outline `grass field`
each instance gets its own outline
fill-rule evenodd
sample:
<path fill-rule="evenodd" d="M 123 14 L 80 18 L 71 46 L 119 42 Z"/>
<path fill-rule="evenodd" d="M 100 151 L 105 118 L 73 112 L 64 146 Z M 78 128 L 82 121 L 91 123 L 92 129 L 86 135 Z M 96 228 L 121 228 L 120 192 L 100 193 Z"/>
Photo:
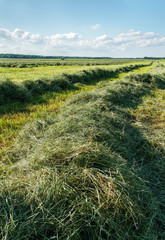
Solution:
<path fill-rule="evenodd" d="M 111 69 L 115 69 L 121 65 L 126 64 L 134 64 L 139 62 L 141 64 L 146 64 L 150 62 L 149 60 L 135 60 L 81 60 L 53 60 L 55 61 L 50 60 L 46 60 L 40 61 L 36 59 L 32 60 L 17 60 L 18 62 L 18 68 L 16 64 L 16 67 L 12 66 L 12 62 L 16 63 L 16 60 L 11 61 L 10 59 L 2 60 L 0 58 L 0 80 L 4 80 L 9 79 L 13 81 L 35 80 L 41 78 L 45 77 L 48 78 L 52 76 L 53 75 L 59 75 L 63 73 L 73 74 L 75 72 L 83 70 L 96 69 L 97 65 L 100 68 Z M 1 65 L 3 66 L 3 62 L 6 63 L 6 67 L 1 67 Z M 25 65 L 26 63 L 27 67 L 22 68 L 21 65 Z M 61 64 L 57 65 L 58 61 L 61 61 Z M 11 64 L 11 68 L 7 66 Z"/>
<path fill-rule="evenodd" d="M 85 91 L 89 91 L 93 89 L 99 81 L 103 79 L 102 75 L 107 74 L 104 72 L 101 74 L 101 79 L 92 79 L 91 81 L 84 84 L 84 72 L 78 72 L 75 77 L 79 77 L 78 82 L 69 87 L 67 90 L 64 83 L 64 90 L 62 84 L 61 90 L 55 89 L 53 92 L 47 91 L 42 94 L 37 94 L 34 91 L 34 97 L 30 101 L 26 98 L 24 103 L 20 98 L 21 102 L 15 101 L 20 99 L 12 98 L 9 103 L 0 105 L 1 118 L 0 120 L 1 138 L 0 137 L 1 150 L 0 155 L 1 157 L 6 147 L 10 144 L 24 124 L 32 120 L 37 117 L 41 117 L 45 114 L 53 112 L 59 112 L 60 105 L 69 97 L 80 92 Z M 6 88 L 7 93 L 7 97 L 6 97 L 4 102 L 11 98 L 11 96 L 15 96 L 15 92 L 21 92 L 16 89 L 14 93 L 13 88 L 13 84 L 11 87 L 7 82 L 7 85 L 1 87 L 2 91 L 1 90 L 1 95 L 3 95 Z M 107 81 L 116 80 L 122 78 L 126 73 L 116 73 L 110 80 L 109 77 L 115 72 L 110 72 L 107 78 Z M 138 71 L 139 72 L 148 71 L 151 67 L 150 65 L 133 70 L 134 72 Z M 109 69 L 113 71 L 120 68 L 123 69 L 121 66 L 115 67 Z M 99 69 L 94 68 L 95 73 L 97 78 L 98 78 L 97 74 L 99 74 Z M 22 91 L 23 97 L 29 96 L 26 91 Z M 27 71 L 26 76 L 30 75 Z M 25 73 L 27 69 L 24 69 L 24 75 Z M 129 67 L 126 72 L 130 71 Z M 39 85 L 37 84 L 34 86 L 36 87 Z M 143 61 L 141 64 L 144 65 Z M 46 83 L 48 80 L 46 78 Z M 87 77 L 87 79 L 91 76 Z M 94 72 L 91 73 L 94 74 Z M 11 89 L 11 91 L 8 90 Z"/>
<path fill-rule="evenodd" d="M 144 59 L 65 59 L 61 58 L 57 59 L 10 59 L 6 59 L 0 58 L 0 67 L 28 68 L 34 67 L 45 66 L 85 66 L 110 65 L 130 64 L 136 62 L 147 62 L 150 60 Z"/>
<path fill-rule="evenodd" d="M 83 240 L 87 239 L 100 240 L 110 239 L 115 240 L 165 240 L 165 193 L 164 189 L 165 181 L 165 155 L 164 136 L 165 118 L 164 112 L 165 106 L 165 66 L 163 61 L 152 64 L 141 62 L 120 65 L 112 67 L 106 66 L 92 69 L 85 66 L 80 72 L 75 72 L 75 66 L 70 67 L 71 71 L 54 78 L 47 74 L 47 79 L 35 80 L 31 78 L 27 85 L 25 74 L 30 74 L 31 68 L 21 69 L 25 78 L 11 81 L 2 81 L 0 86 L 1 100 L 0 110 L 1 114 L 0 125 L 1 136 L 0 189 L 0 237 L 7 240 L 38 239 L 64 239 Z M 41 72 L 44 67 L 39 66 L 35 71 Z M 18 93 L 16 97 L 10 93 L 14 90 Z M 64 66 L 60 66 L 59 71 L 64 70 Z M 46 70 L 54 66 L 45 66 Z M 27 97 L 22 97 L 26 91 Z M 11 73 L 12 67 L 7 70 Z M 11 99 L 6 104 L 7 98 Z M 12 87 L 12 91 L 8 90 Z"/>

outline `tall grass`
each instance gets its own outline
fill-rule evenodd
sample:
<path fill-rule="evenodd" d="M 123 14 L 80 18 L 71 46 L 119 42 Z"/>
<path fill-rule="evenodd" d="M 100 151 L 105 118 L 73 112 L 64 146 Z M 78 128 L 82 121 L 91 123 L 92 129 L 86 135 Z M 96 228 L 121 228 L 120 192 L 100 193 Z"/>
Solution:
<path fill-rule="evenodd" d="M 148 138 L 143 133 L 143 126 L 139 127 L 134 111 L 143 101 L 143 97 L 148 96 L 155 88 L 163 88 L 164 80 L 163 74 L 159 82 L 157 75 L 145 74 L 140 75 L 134 74 L 122 80 L 105 84 L 88 93 L 82 93 L 73 97 L 64 105 L 60 114 L 56 116 L 51 115 L 27 125 L 20 133 L 13 148 L 4 157 L 1 163 L 0 220 L 1 239 L 24 239 L 85 239 L 142 240 L 140 239 L 151 240 L 164 239 L 165 235 L 163 231 L 164 223 L 164 192 L 163 187 L 164 159 L 162 150 L 153 146 Z"/>

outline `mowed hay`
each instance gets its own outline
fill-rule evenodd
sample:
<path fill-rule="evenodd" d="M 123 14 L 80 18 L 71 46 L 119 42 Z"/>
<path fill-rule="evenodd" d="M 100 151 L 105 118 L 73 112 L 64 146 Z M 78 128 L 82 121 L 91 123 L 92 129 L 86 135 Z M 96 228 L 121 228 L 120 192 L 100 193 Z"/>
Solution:
<path fill-rule="evenodd" d="M 107 84 L 89 93 L 82 93 L 73 97 L 63 106 L 61 114 L 57 116 L 48 116 L 27 125 L 19 135 L 14 146 L 3 159 L 1 171 L 0 210 L 0 222 L 1 238 L 8 239 L 89 239 L 138 240 L 145 239 L 150 240 L 163 239 L 165 235 L 163 231 L 164 218 L 163 211 L 163 177 L 159 175 L 164 167 L 164 161 L 162 152 L 154 148 L 136 125 L 136 120 L 130 113 L 130 109 L 135 109 L 142 101 L 142 97 L 148 95 L 156 86 L 154 75 L 131 75 L 125 79 Z M 153 175 L 157 177 L 154 187 L 149 183 Z"/>
<path fill-rule="evenodd" d="M 28 102 L 37 94 L 43 94 L 47 92 L 60 92 L 58 91 L 74 88 L 74 84 L 77 83 L 89 83 L 94 80 L 98 80 L 104 78 L 113 77 L 117 74 L 121 72 L 127 72 L 138 68 L 144 66 L 148 66 L 152 64 L 136 64 L 134 65 L 125 66 L 115 69 L 117 70 L 107 69 L 107 70 L 99 68 L 88 70 L 87 71 L 83 70 L 73 74 L 62 74 L 58 76 L 53 76 L 50 78 L 43 78 L 35 80 L 28 80 L 24 81 L 19 84 L 11 81 L 9 80 L 0 80 L 0 104 L 3 104 L 11 102 Z"/>

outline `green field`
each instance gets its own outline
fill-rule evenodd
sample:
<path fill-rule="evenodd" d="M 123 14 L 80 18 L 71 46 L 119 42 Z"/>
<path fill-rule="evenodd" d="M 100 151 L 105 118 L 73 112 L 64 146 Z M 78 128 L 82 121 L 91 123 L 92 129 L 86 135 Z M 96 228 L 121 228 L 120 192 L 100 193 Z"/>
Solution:
<path fill-rule="evenodd" d="M 110 68 L 114 69 L 121 65 L 126 64 L 130 64 L 139 63 L 143 64 L 150 62 L 149 60 L 145 60 L 125 59 L 121 60 L 107 59 L 91 59 L 85 60 L 79 59 L 75 60 L 71 59 L 62 60 L 60 59 L 50 60 L 26 59 L 0 59 L 0 80 L 10 79 L 15 81 L 34 80 L 38 78 L 49 77 L 53 75 L 58 75 L 64 73 L 70 73 L 68 74 L 74 73 L 78 71 L 91 69 L 95 69 L 97 67 L 101 68 L 110 69 Z"/>
<path fill-rule="evenodd" d="M 4 58 L 0 58 L 0 66 L 3 67 L 15 67 L 19 68 L 41 66 L 92 66 L 107 65 L 111 65 L 130 64 L 136 62 L 147 62 L 151 60 L 143 59 L 87 59 L 75 59 L 77 58 L 65 59 L 61 58 L 57 59 L 17 59 L 8 58 L 10 59 Z"/>
<path fill-rule="evenodd" d="M 0 70 L 0 79 L 2 80 L 9 79 L 15 81 L 34 80 L 45 77 L 48 78 L 55 75 L 59 75 L 63 73 L 67 73 L 70 74 L 74 73 L 78 71 L 92 69 L 96 69 L 96 66 L 38 66 L 40 67 L 24 68 L 11 68 L 1 67 Z M 116 67 L 116 65 L 111 66 L 111 67 L 106 65 L 102 65 L 98 67 L 100 67 L 106 69 L 115 69 Z"/>
<path fill-rule="evenodd" d="M 51 66 L 43 67 L 36 67 L 36 72 L 42 76 L 40 79 L 35 79 L 31 78 L 31 68 L 9 68 L 3 67 L 2 72 L 1 79 L 3 79 L 3 73 L 7 70 L 10 77 L 10 82 L 7 80 L 1 80 L 1 90 L 0 92 L 2 97 L 1 102 L 0 111 L 2 115 L 0 122 L 1 136 L 0 141 L 1 149 L 9 145 L 10 143 L 24 124 L 33 119 L 37 117 L 40 117 L 46 113 L 57 112 L 59 111 L 59 105 L 64 101 L 70 96 L 78 93 L 82 91 L 89 91 L 93 89 L 97 83 L 99 81 L 103 79 L 105 74 L 109 71 L 108 79 L 113 75 L 113 71 L 121 68 L 127 66 L 127 65 L 121 65 L 107 66 L 96 68 L 96 66 L 92 67 L 81 67 L 82 71 L 80 71 L 80 67 L 73 66 L 61 67 L 49 67 Z M 52 87 L 47 90 L 43 84 L 50 81 L 55 82 L 55 90 L 51 91 Z M 32 85 L 30 89 L 25 91 L 25 87 L 17 85 L 12 85 L 12 84 L 20 83 L 25 85 L 27 78 L 29 86 L 29 79 Z M 133 70 L 134 71 L 142 72 L 148 70 L 152 67 L 150 65 Z M 126 74 L 121 72 L 116 73 L 112 79 L 120 78 Z M 131 63 L 130 68 L 123 70 L 127 73 L 131 70 L 132 66 L 139 66 L 138 62 L 133 65 Z M 68 76 L 74 77 L 72 85 L 69 85 Z M 91 76 L 88 77 L 87 72 L 83 72 L 89 70 L 89 74 L 93 74 L 94 78 L 90 79 Z M 141 61 L 140 65 L 150 64 L 150 61 L 145 62 Z M 46 74 L 46 72 L 49 74 L 47 79 L 43 74 Z M 41 90 L 41 85 L 43 85 L 43 89 L 41 92 L 37 92 Z M 54 75 L 55 72 L 60 72 L 60 75 L 56 74 Z M 58 82 L 58 90 L 56 84 L 56 79 Z M 86 77 L 87 82 L 84 82 L 84 77 Z M 79 69 L 79 71 L 75 73 L 75 69 Z M 103 72 L 99 72 L 101 68 Z M 47 70 L 52 69 L 52 72 Z M 60 82 L 63 84 L 60 87 Z M 34 90 L 34 95 L 31 91 Z M 5 91 L 7 95 L 5 97 Z M 65 75 L 67 74 L 72 74 L 70 75 Z M 50 74 L 53 72 L 53 75 Z M 33 94 L 33 98 L 31 95 Z"/>
<path fill-rule="evenodd" d="M 115 60 L 110 59 L 70 60 L 16 60 L 6 59 L 0 61 L 0 147 L 0 238 L 7 240 L 47 239 L 88 240 L 165 240 L 165 234 L 165 176 L 165 153 L 164 138 L 165 117 L 164 113 L 165 105 L 165 68 L 164 61 L 155 62 L 139 60 Z"/>

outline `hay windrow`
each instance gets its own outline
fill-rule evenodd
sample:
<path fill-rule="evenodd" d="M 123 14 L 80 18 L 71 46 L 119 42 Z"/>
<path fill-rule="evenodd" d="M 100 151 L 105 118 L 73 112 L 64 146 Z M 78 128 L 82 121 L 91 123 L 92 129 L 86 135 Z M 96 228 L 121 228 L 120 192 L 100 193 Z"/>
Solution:
<path fill-rule="evenodd" d="M 125 239 L 138 240 L 143 239 L 150 240 L 163 239 L 165 235 L 163 231 L 164 225 L 164 180 L 163 176 L 164 160 L 162 148 L 154 147 L 150 140 L 144 132 L 142 127 L 136 125 L 140 122 L 136 119 L 136 109 L 144 102 L 143 98 L 150 95 L 155 89 L 162 88 L 165 80 L 162 73 L 160 77 L 162 82 L 157 81 L 157 74 L 134 74 L 116 82 L 107 83 L 88 93 L 82 93 L 73 97 L 65 103 L 60 114 L 56 116 L 46 116 L 41 120 L 36 120 L 32 125 L 28 124 L 20 133 L 13 148 L 3 158 L 1 171 L 0 212 L 0 221 L 1 237 L 7 239 L 102 239 Z"/>
<path fill-rule="evenodd" d="M 30 102 L 33 97 L 37 94 L 39 95 L 48 92 L 58 92 L 62 90 L 70 89 L 74 88 L 74 84 L 77 83 L 87 83 L 92 81 L 96 79 L 100 79 L 104 78 L 113 77 L 117 74 L 123 72 L 128 72 L 134 69 L 136 69 L 143 66 L 147 66 L 151 65 L 151 63 L 149 64 L 137 64 L 120 67 L 116 68 L 116 70 L 108 69 L 97 68 L 89 70 L 83 70 L 73 74 L 63 74 L 52 77 L 48 79 L 49 78 L 43 78 L 37 79 L 33 81 L 31 80 L 27 80 L 20 83 L 16 83 L 8 79 L 6 80 L 1 80 L 0 83 L 0 104 L 4 104 L 8 102 L 14 101 L 15 102 Z"/>

